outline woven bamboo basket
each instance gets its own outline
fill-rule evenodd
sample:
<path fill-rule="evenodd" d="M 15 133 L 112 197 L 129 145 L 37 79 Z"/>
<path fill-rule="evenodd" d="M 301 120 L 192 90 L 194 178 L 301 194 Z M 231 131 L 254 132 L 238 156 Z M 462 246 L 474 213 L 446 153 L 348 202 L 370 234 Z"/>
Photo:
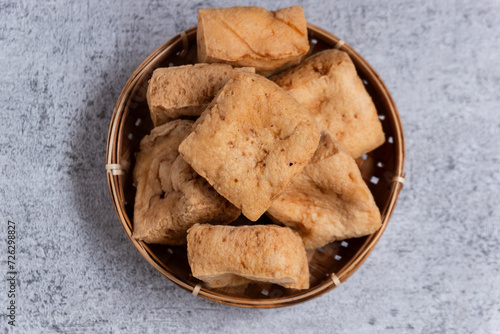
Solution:
<path fill-rule="evenodd" d="M 310 290 L 290 290 L 274 284 L 255 283 L 241 288 L 211 289 L 191 275 L 185 246 L 150 245 L 132 238 L 135 189 L 132 178 L 135 156 L 140 141 L 153 127 L 149 114 L 146 97 L 148 82 L 155 68 L 196 63 L 196 26 L 183 32 L 162 45 L 148 57 L 135 71 L 126 84 L 118 100 L 112 116 L 108 137 L 106 162 L 107 178 L 112 200 L 121 225 L 133 244 L 146 260 L 163 275 L 182 288 L 206 299 L 235 306 L 255 308 L 268 308 L 292 305 L 315 298 L 335 288 L 348 279 L 362 264 L 373 249 L 386 228 L 404 181 L 404 169 L 405 152 L 403 131 L 398 112 L 389 92 L 376 72 L 359 54 L 337 37 L 313 25 L 308 24 L 308 33 L 312 54 L 328 48 L 337 48 L 348 53 L 353 61 L 360 76 L 375 104 L 386 135 L 386 142 L 380 147 L 357 160 L 362 175 L 373 194 L 382 216 L 382 227 L 374 234 L 364 237 L 331 243 L 308 254 L 310 262 Z M 241 217 L 237 223 L 242 224 L 248 222 Z M 267 223 L 265 215 L 261 222 Z"/>

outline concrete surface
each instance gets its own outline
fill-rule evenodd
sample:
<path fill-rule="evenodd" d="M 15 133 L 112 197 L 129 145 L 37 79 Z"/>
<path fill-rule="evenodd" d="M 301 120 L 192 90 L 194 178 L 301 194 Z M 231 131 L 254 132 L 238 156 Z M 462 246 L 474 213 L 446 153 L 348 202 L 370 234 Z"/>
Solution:
<path fill-rule="evenodd" d="M 0 1 L 0 169 L 0 240 L 0 272 L 5 279 L 0 292 L 0 328 L 10 333 L 159 333 L 262 332 L 405 333 L 500 333 L 500 210 L 498 205 L 500 194 L 500 110 L 500 1 L 471 1 L 375 2 L 357 0 L 344 2 L 280 1 L 266 3 L 270 9 L 301 4 L 309 21 L 341 37 L 366 58 L 380 74 L 392 94 L 401 113 L 407 144 L 407 182 L 388 228 L 366 263 L 342 287 L 312 301 L 294 307 L 270 310 L 248 310 L 219 305 L 190 295 L 165 279 L 144 260 L 127 239 L 114 212 L 107 187 L 104 168 L 107 132 L 115 101 L 131 72 L 159 45 L 181 31 L 196 24 L 196 8 L 230 6 L 234 1 L 143 1 L 110 3 L 98 1 Z M 8 326 L 7 228 L 8 220 L 16 221 L 16 327 Z M 264 1 L 248 1 L 238 3 L 267 5 Z"/>

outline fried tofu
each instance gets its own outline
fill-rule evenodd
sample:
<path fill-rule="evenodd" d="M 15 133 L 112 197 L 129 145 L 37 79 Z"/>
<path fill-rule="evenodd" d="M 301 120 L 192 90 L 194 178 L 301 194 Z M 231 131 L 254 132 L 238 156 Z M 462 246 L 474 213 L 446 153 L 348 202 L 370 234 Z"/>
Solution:
<path fill-rule="evenodd" d="M 381 226 L 381 218 L 379 210 L 370 191 L 362 178 L 361 174 L 354 160 L 343 146 L 338 142 L 326 131 L 322 131 L 320 143 L 312 159 L 302 172 L 285 191 L 272 204 L 266 213 L 272 220 L 295 229 L 300 233 L 303 239 L 306 249 L 314 249 L 334 241 L 364 236 L 376 232 Z"/>
<path fill-rule="evenodd" d="M 149 83 L 147 93 L 147 99 L 150 110 L 150 113 L 154 126 L 158 126 L 172 120 L 184 117 L 198 117 L 218 92 L 236 72 L 243 71 L 253 73 L 256 71 L 252 68 L 235 68 L 226 64 L 196 64 L 182 66 L 159 68 L 154 71 Z"/>
<path fill-rule="evenodd" d="M 198 10 L 198 27 L 197 34 L 198 62 L 205 63 L 226 63 L 236 66 L 247 66 L 254 67 L 257 73 L 266 76 L 276 73 L 299 63 L 301 59 L 309 50 L 306 21 L 303 9 L 299 6 L 295 6 L 272 11 L 259 7 L 252 6 L 250 7 L 210 8 Z"/>
<path fill-rule="evenodd" d="M 340 141 L 347 149 L 354 158 L 358 157 L 373 150 L 385 142 L 385 138 L 380 121 L 374 104 L 357 73 L 354 65 L 347 53 L 335 49 L 319 52 L 306 60 L 298 66 L 271 79 L 290 94 L 306 108 L 315 119 L 321 130 L 329 130 L 336 140 Z"/>
<path fill-rule="evenodd" d="M 289 228 L 274 225 L 230 226 L 201 225 L 197 224 L 189 229 L 187 240 L 188 259 L 193 276 L 205 282 L 213 288 L 242 285 L 254 281 L 278 284 L 287 288 L 302 289 L 309 289 L 309 270 L 304 245 L 299 235 Z"/>
<path fill-rule="evenodd" d="M 152 130 L 150 134 L 142 139 L 140 145 L 140 151 L 137 155 L 133 176 L 137 189 L 134 208 L 133 238 L 150 243 L 167 244 L 174 245 L 185 244 L 187 230 L 196 223 L 207 223 L 226 224 L 232 222 L 240 215 L 240 211 L 219 194 L 181 158 L 178 152 L 178 146 L 190 132 L 194 121 L 182 120 L 177 120 L 165 124 Z"/>
<path fill-rule="evenodd" d="M 320 133 L 314 121 L 299 103 L 275 84 L 262 76 L 248 73 L 237 73 L 224 87 L 196 122 L 192 133 L 179 145 L 179 151 L 185 160 L 221 194 L 237 207 L 242 209 L 243 214 L 250 220 L 255 221 L 268 209 L 272 202 L 303 169 L 312 157 L 319 142 Z"/>

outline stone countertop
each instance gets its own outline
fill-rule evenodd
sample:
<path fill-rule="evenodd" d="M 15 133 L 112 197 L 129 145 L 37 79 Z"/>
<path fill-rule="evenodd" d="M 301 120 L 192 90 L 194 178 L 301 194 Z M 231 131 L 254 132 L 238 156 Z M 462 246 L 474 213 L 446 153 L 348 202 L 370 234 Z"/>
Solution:
<path fill-rule="evenodd" d="M 16 328 L 7 324 L 7 282 L 0 290 L 0 328 L 13 333 L 108 333 L 211 332 L 280 333 L 299 332 L 372 333 L 498 333 L 500 329 L 500 163 L 500 93 L 500 1 L 476 1 L 372 2 L 359 0 L 342 2 L 278 1 L 266 4 L 270 10 L 295 4 L 303 5 L 308 21 L 344 39 L 369 61 L 389 87 L 401 114 L 407 144 L 407 180 L 388 228 L 364 265 L 340 287 L 310 302 L 286 308 L 265 310 L 236 308 L 213 303 L 186 293 L 153 269 L 132 245 L 120 226 L 110 199 L 104 171 L 107 132 L 116 99 L 131 73 L 154 49 L 178 33 L 196 24 L 196 9 L 204 7 L 225 7 L 235 3 L 227 1 L 138 1 L 125 4 L 96 1 L 0 1 L 0 98 L 1 238 L 6 241 L 8 220 L 16 221 L 16 268 L 18 272 L 16 292 Z M 0 271 L 7 272 L 7 244 L 3 241 Z M 267 6 L 264 1 L 246 1 L 238 3 Z"/>

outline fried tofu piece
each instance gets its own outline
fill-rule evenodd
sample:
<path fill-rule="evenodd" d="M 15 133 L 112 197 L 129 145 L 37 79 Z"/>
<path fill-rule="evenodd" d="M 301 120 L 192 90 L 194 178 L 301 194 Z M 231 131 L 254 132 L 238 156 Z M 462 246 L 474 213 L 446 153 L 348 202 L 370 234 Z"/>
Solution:
<path fill-rule="evenodd" d="M 276 73 L 299 63 L 301 59 L 309 50 L 306 20 L 303 10 L 299 5 L 274 11 L 268 11 L 262 7 L 236 7 L 213 9 L 199 9 L 198 14 L 198 27 L 197 34 L 198 62 L 207 63 L 226 63 L 236 66 L 247 66 L 254 67 L 257 73 L 266 76 Z"/>
<path fill-rule="evenodd" d="M 201 225 L 197 224 L 188 230 L 188 259 L 193 276 L 205 282 L 212 288 L 241 285 L 254 281 L 274 283 L 288 288 L 301 289 L 309 289 L 309 270 L 304 245 L 299 235 L 289 228 L 272 225 L 236 226 L 206 225 Z"/>
<path fill-rule="evenodd" d="M 133 174 L 134 182 L 137 188 L 134 207 L 133 238 L 150 243 L 177 245 L 186 243 L 186 233 L 191 226 L 197 223 L 207 223 L 226 224 L 232 222 L 240 215 L 240 211 L 219 194 L 181 158 L 178 152 L 178 146 L 189 133 L 194 122 L 186 120 L 176 120 L 153 129 L 150 134 L 141 140 L 140 149 L 136 157 L 136 162 Z"/>
<path fill-rule="evenodd" d="M 322 131 L 320 143 L 312 159 L 302 172 L 284 192 L 273 203 L 267 212 L 268 216 L 274 221 L 296 229 L 301 235 L 307 250 L 321 247 L 333 241 L 359 237 L 373 233 L 381 227 L 381 218 L 379 210 L 370 191 L 362 178 L 361 174 L 354 160 L 343 146 L 326 131 Z"/>
<path fill-rule="evenodd" d="M 250 220 L 255 221 L 268 209 L 272 202 L 302 170 L 312 157 L 318 145 L 320 134 L 314 121 L 299 103 L 275 84 L 260 75 L 244 73 L 237 73 L 224 87 L 196 122 L 192 133 L 179 145 L 179 151 L 187 162 L 221 194 L 237 207 L 242 209 L 243 214 Z"/>
<path fill-rule="evenodd" d="M 147 93 L 147 99 L 151 116 L 154 126 L 159 126 L 169 121 L 183 117 L 198 117 L 218 92 L 236 72 L 243 71 L 253 73 L 256 71 L 252 68 L 235 68 L 226 64 L 197 64 L 182 66 L 159 68 L 154 71 L 149 83 Z"/>
<path fill-rule="evenodd" d="M 374 104 L 357 73 L 354 65 L 347 53 L 333 49 L 320 52 L 307 59 L 300 65 L 271 79 L 290 94 L 306 108 L 315 119 L 321 130 L 329 130 L 336 140 L 340 141 L 347 149 L 354 158 L 358 157 L 373 150 L 385 142 L 385 138 L 380 121 Z"/>

